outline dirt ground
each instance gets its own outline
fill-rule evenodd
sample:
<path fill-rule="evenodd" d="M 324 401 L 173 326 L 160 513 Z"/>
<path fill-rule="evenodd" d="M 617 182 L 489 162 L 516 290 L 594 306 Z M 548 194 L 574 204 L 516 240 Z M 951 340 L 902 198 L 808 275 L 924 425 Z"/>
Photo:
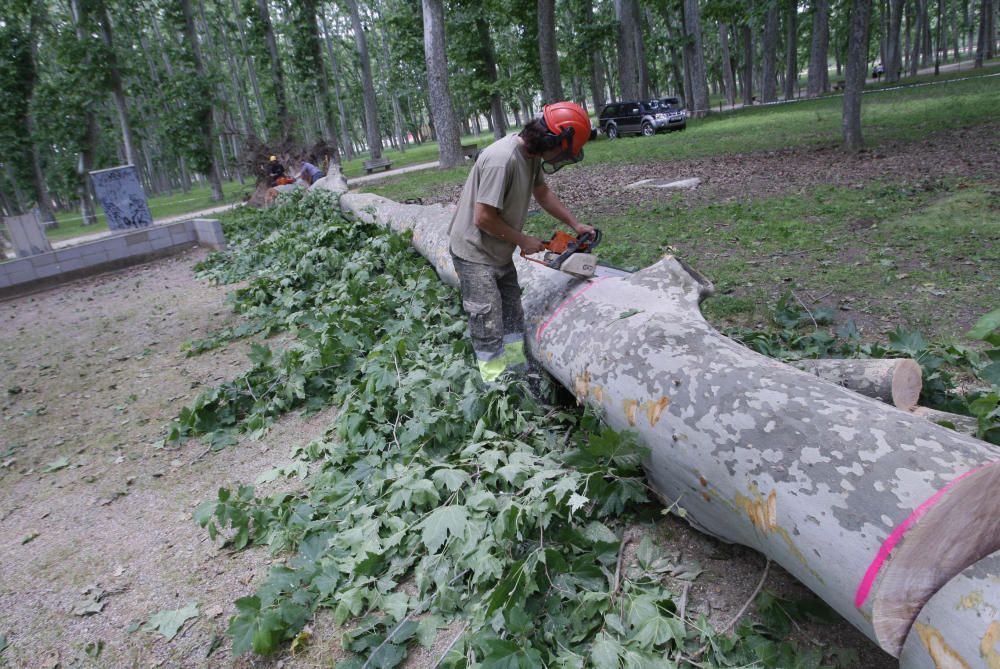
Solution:
<path fill-rule="evenodd" d="M 624 186 L 645 179 L 670 181 L 697 177 L 703 182 L 695 189 L 680 191 L 681 202 L 688 206 L 793 193 L 822 184 L 837 186 L 860 186 L 873 181 L 958 177 L 995 178 L 1000 171 L 1000 125 L 942 131 L 920 142 L 890 142 L 850 157 L 839 146 L 800 147 L 755 153 L 741 158 L 722 156 L 644 164 L 581 164 L 546 178 L 547 182 L 578 217 L 607 213 L 617 214 L 655 198 L 674 199 L 679 191 L 641 189 L 625 191 Z M 423 204 L 457 202 L 463 184 L 454 184 L 431 191 L 422 200 Z M 618 141 L 641 141 L 645 138 L 626 138 Z"/>
<path fill-rule="evenodd" d="M 333 408 L 309 419 L 288 415 L 261 442 L 247 440 L 214 454 L 196 441 L 177 449 L 162 446 L 165 425 L 202 388 L 230 378 L 246 368 L 246 341 L 187 359 L 180 345 L 233 322 L 235 318 L 223 304 L 226 290 L 196 280 L 191 267 L 204 253 L 197 250 L 173 258 L 72 283 L 38 294 L 0 303 L 0 586 L 0 632 L 10 644 L 0 657 L 11 667 L 328 667 L 342 652 L 329 615 L 321 613 L 313 626 L 314 642 L 306 654 L 293 658 L 286 652 L 270 659 L 231 659 L 225 630 L 236 598 L 251 594 L 275 558 L 259 547 L 236 553 L 216 548 L 191 518 L 192 509 L 222 486 L 252 482 L 259 473 L 284 462 L 291 447 L 321 435 L 333 416 Z M 735 616 L 753 592 L 763 571 L 764 559 L 752 551 L 715 542 L 676 518 L 665 518 L 652 530 L 667 551 L 705 571 L 690 585 L 688 611 L 706 613 L 718 626 Z M 859 651 L 864 668 L 895 667 L 895 663 L 849 626 L 803 623 L 795 636 L 804 644 L 829 649 L 840 645 Z M 138 626 L 158 612 L 178 609 L 196 602 L 199 616 L 187 622 L 172 641 Z M 796 599 L 808 593 L 780 568 L 772 565 L 765 587 Z M 407 664 L 412 667 L 433 666 L 438 656 L 419 648 Z M 440 646 L 444 649 L 460 628 L 443 630 Z M 293 487 L 295 482 L 277 482 L 271 486 Z"/>

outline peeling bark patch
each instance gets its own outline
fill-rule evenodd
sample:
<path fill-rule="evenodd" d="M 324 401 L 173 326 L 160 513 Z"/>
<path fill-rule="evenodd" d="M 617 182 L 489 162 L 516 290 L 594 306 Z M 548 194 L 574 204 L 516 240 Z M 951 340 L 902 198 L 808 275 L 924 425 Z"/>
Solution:
<path fill-rule="evenodd" d="M 755 527 L 766 533 L 777 529 L 776 490 L 772 490 L 765 501 L 757 486 L 752 484 L 750 491 L 751 497 L 744 496 L 740 493 L 736 493 L 736 506 L 745 512 Z"/>
<path fill-rule="evenodd" d="M 589 371 L 585 370 L 582 374 L 578 375 L 574 378 L 574 392 L 577 398 L 578 403 L 581 403 L 587 397 L 590 385 L 591 377 Z"/>
<path fill-rule="evenodd" d="M 989 626 L 986 633 L 983 637 L 980 646 L 980 654 L 985 661 L 989 669 L 1000 669 L 1000 652 L 996 648 L 998 641 L 1000 641 L 1000 622 L 994 620 Z"/>
<path fill-rule="evenodd" d="M 937 669 L 971 669 L 971 667 L 952 647 L 947 644 L 939 631 L 931 626 L 917 622 L 914 625 L 921 640 L 928 652 Z"/>
<path fill-rule="evenodd" d="M 639 402 L 634 399 L 625 399 L 623 405 L 625 416 L 630 426 L 636 426 L 636 418 Z"/>
<path fill-rule="evenodd" d="M 657 402 L 649 401 L 645 403 L 646 412 L 648 420 L 651 426 L 655 426 L 659 420 L 664 409 L 668 406 L 670 402 L 669 398 L 663 396 Z"/>
<path fill-rule="evenodd" d="M 983 603 L 984 599 L 981 591 L 975 591 L 961 598 L 956 608 L 961 609 L 972 609 L 977 607 Z"/>

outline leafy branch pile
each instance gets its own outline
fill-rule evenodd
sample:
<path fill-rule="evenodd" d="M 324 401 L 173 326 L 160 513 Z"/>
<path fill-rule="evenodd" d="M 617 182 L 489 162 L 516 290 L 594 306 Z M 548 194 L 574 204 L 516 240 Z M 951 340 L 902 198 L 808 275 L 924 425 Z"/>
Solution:
<path fill-rule="evenodd" d="M 337 625 L 351 622 L 342 642 L 351 655 L 338 667 L 397 667 L 416 642 L 428 646 L 440 635 L 444 641 L 439 660 L 446 666 L 535 667 L 793 666 L 818 667 L 824 661 L 820 650 L 797 654 L 776 628 L 742 623 L 734 637 L 716 635 L 704 617 L 692 619 L 662 582 L 675 566 L 646 538 L 639 543 L 635 560 L 624 560 L 626 522 L 649 510 L 640 461 L 643 453 L 630 437 L 603 428 L 597 416 L 539 403 L 511 378 L 500 389 L 484 390 L 472 364 L 458 299 L 403 240 L 377 227 L 343 220 L 331 195 L 295 196 L 275 210 L 244 213 L 226 223 L 234 253 L 213 257 L 202 269 L 219 281 L 249 280 L 235 295 L 234 306 L 268 328 L 286 327 L 296 334 L 295 342 L 281 355 L 255 344 L 251 371 L 199 397 L 170 429 L 175 440 L 200 435 L 219 445 L 235 430 L 261 430 L 280 412 L 332 402 L 342 408 L 325 437 L 294 449 L 294 462 L 261 476 L 263 481 L 294 473 L 305 476 L 301 492 L 258 497 L 252 486 L 224 489 L 194 512 L 198 523 L 237 548 L 263 543 L 286 558 L 253 596 L 237 599 L 238 614 L 230 622 L 234 653 L 271 653 L 290 640 L 294 650 L 309 636 L 304 629 L 319 608 L 331 608 Z"/>
<path fill-rule="evenodd" d="M 835 331 L 820 328 L 833 323 L 833 311 L 826 309 L 808 311 L 794 302 L 790 291 L 779 300 L 771 314 L 774 329 L 766 330 L 734 329 L 726 333 L 759 353 L 782 360 L 809 358 L 886 358 L 907 357 L 916 360 L 923 369 L 922 406 L 977 418 L 978 424 L 978 438 L 1000 445 L 1000 308 L 984 315 L 968 334 L 968 338 L 984 342 L 981 350 L 957 344 L 929 342 L 918 332 L 909 331 L 899 327 L 889 335 L 887 344 L 862 342 L 854 321 L 850 321 Z"/>

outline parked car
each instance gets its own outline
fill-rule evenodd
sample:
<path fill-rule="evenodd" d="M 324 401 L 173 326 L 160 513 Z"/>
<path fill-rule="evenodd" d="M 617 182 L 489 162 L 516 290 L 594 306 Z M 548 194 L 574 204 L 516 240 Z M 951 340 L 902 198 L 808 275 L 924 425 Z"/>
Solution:
<path fill-rule="evenodd" d="M 652 136 L 662 130 L 683 130 L 686 126 L 686 113 L 681 109 L 680 101 L 676 98 L 663 98 L 646 101 L 628 101 L 609 104 L 601 111 L 598 120 L 600 128 L 610 140 L 625 134 L 641 134 L 645 136 Z"/>

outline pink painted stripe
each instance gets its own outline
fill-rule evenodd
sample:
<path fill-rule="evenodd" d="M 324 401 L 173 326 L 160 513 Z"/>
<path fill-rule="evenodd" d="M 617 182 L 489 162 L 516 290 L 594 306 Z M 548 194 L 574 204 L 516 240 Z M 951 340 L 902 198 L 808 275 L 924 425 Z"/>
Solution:
<path fill-rule="evenodd" d="M 612 277 L 606 276 L 592 281 L 561 303 L 547 320 L 538 327 L 536 334 L 536 343 L 539 342 L 544 331 L 553 321 L 559 314 L 562 310 L 581 295 L 599 283 Z"/>
<path fill-rule="evenodd" d="M 878 574 L 893 550 L 908 530 L 948 492 L 951 488 L 964 479 L 995 464 L 995 462 L 991 462 L 966 472 L 953 480 L 923 503 L 899 525 L 892 532 L 880 548 L 875 558 L 869 566 L 857 590 L 855 598 L 855 605 L 858 609 L 865 603 Z"/>

